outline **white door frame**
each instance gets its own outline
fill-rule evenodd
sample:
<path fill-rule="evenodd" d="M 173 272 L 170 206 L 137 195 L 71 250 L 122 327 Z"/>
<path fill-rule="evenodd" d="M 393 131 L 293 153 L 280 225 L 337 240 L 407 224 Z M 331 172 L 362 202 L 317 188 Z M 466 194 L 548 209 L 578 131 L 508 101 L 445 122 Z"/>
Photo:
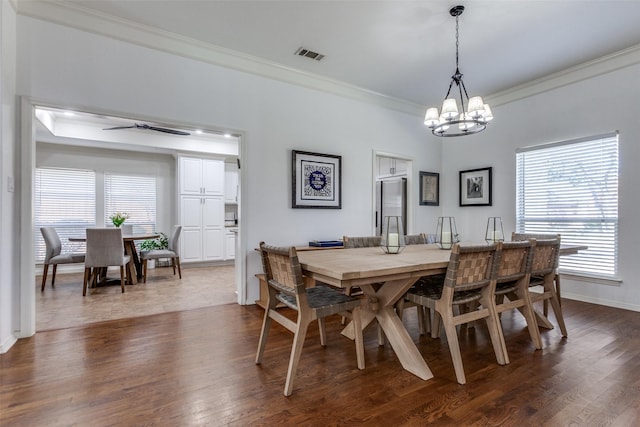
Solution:
<path fill-rule="evenodd" d="M 36 106 L 75 110 L 116 117 L 126 117 L 131 115 L 109 111 L 104 111 L 83 107 L 63 106 L 50 102 L 38 101 L 28 97 L 21 97 L 20 104 L 20 140 L 21 144 L 20 201 L 20 276 L 18 324 L 16 334 L 17 339 L 34 335 L 36 331 L 35 276 L 33 221 L 34 216 L 33 205 L 35 175 L 36 135 L 35 127 L 36 123 L 35 110 Z M 239 220 L 237 237 L 239 241 L 235 262 L 235 280 L 237 295 L 237 303 L 246 305 L 246 272 L 244 226 L 241 213 L 242 199 L 241 185 L 245 177 L 245 166 L 239 170 L 238 195 L 238 214 Z M 245 153 L 244 132 L 238 131 L 240 135 L 238 156 L 241 160 L 246 158 Z M 141 120 L 166 123 L 166 120 L 149 117 L 137 117 Z M 192 126 L 195 124 L 181 124 L 177 121 L 167 125 L 178 127 Z M 197 126 L 206 128 L 209 126 Z"/>
<path fill-rule="evenodd" d="M 378 168 L 378 158 L 383 157 L 392 158 L 406 161 L 408 162 L 406 179 L 407 177 L 407 227 L 406 234 L 413 234 L 413 205 L 413 188 L 415 180 L 413 178 L 413 157 L 411 157 L 395 153 L 373 150 L 372 163 L 372 203 L 372 218 L 371 223 L 372 235 L 375 235 L 376 231 L 375 223 L 376 199 L 376 183 L 378 176 L 377 172 Z"/>

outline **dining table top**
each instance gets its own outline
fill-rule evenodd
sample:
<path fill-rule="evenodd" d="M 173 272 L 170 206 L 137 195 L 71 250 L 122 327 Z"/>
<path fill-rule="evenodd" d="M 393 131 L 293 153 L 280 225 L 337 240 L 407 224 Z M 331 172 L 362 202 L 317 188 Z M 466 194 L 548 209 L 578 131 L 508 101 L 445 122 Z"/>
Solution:
<path fill-rule="evenodd" d="M 122 236 L 124 241 L 143 240 L 154 239 L 160 237 L 160 233 L 142 233 L 124 234 L 124 232 Z M 86 236 L 72 236 L 67 239 L 71 242 L 86 242 Z"/>

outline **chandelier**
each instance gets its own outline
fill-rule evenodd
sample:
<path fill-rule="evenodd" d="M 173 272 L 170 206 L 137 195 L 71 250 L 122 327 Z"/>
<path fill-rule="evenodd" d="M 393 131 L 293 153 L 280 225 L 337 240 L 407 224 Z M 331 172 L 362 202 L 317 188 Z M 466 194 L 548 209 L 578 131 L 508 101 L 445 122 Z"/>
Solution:
<path fill-rule="evenodd" d="M 459 28 L 458 19 L 464 10 L 464 6 L 458 5 L 449 10 L 450 15 L 456 18 L 456 69 L 452 78 L 440 113 L 436 107 L 427 109 L 424 123 L 430 128 L 435 136 L 448 137 L 463 136 L 478 133 L 486 129 L 488 122 L 492 120 L 493 116 L 489 105 L 484 103 L 480 96 L 469 97 L 463 81 L 463 75 L 459 69 L 459 55 L 458 51 L 459 45 Z M 455 97 L 455 88 L 453 96 L 449 98 L 454 82 L 458 90 L 460 110 L 458 106 L 458 102 Z M 465 111 L 465 98 L 467 107 Z"/>

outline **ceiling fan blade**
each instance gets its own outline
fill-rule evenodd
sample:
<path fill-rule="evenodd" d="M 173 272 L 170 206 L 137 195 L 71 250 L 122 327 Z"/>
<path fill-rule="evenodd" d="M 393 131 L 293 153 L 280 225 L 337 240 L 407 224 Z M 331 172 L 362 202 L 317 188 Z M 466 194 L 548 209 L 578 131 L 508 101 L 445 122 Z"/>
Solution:
<path fill-rule="evenodd" d="M 166 128 L 151 126 L 145 125 L 145 129 L 148 129 L 161 132 L 177 135 L 182 135 L 186 136 L 191 134 L 188 132 L 182 131 Z"/>
<path fill-rule="evenodd" d="M 137 126 L 133 125 L 135 126 L 122 126 L 107 128 L 102 129 L 104 130 L 114 130 L 121 129 L 134 128 Z"/>

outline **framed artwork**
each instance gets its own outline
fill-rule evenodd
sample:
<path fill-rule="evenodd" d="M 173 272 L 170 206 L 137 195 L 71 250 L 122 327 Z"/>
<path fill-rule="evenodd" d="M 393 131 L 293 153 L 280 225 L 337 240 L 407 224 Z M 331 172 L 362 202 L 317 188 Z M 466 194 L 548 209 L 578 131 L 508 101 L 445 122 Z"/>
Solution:
<path fill-rule="evenodd" d="M 435 173 L 419 171 L 419 177 L 420 205 L 439 206 L 439 173 Z"/>
<path fill-rule="evenodd" d="M 292 208 L 310 208 L 341 209 L 341 156 L 332 155 L 292 150 Z"/>
<path fill-rule="evenodd" d="M 478 169 L 468 170 L 459 172 L 459 183 L 460 187 L 459 198 L 459 202 L 460 206 L 492 206 L 492 167 Z"/>

